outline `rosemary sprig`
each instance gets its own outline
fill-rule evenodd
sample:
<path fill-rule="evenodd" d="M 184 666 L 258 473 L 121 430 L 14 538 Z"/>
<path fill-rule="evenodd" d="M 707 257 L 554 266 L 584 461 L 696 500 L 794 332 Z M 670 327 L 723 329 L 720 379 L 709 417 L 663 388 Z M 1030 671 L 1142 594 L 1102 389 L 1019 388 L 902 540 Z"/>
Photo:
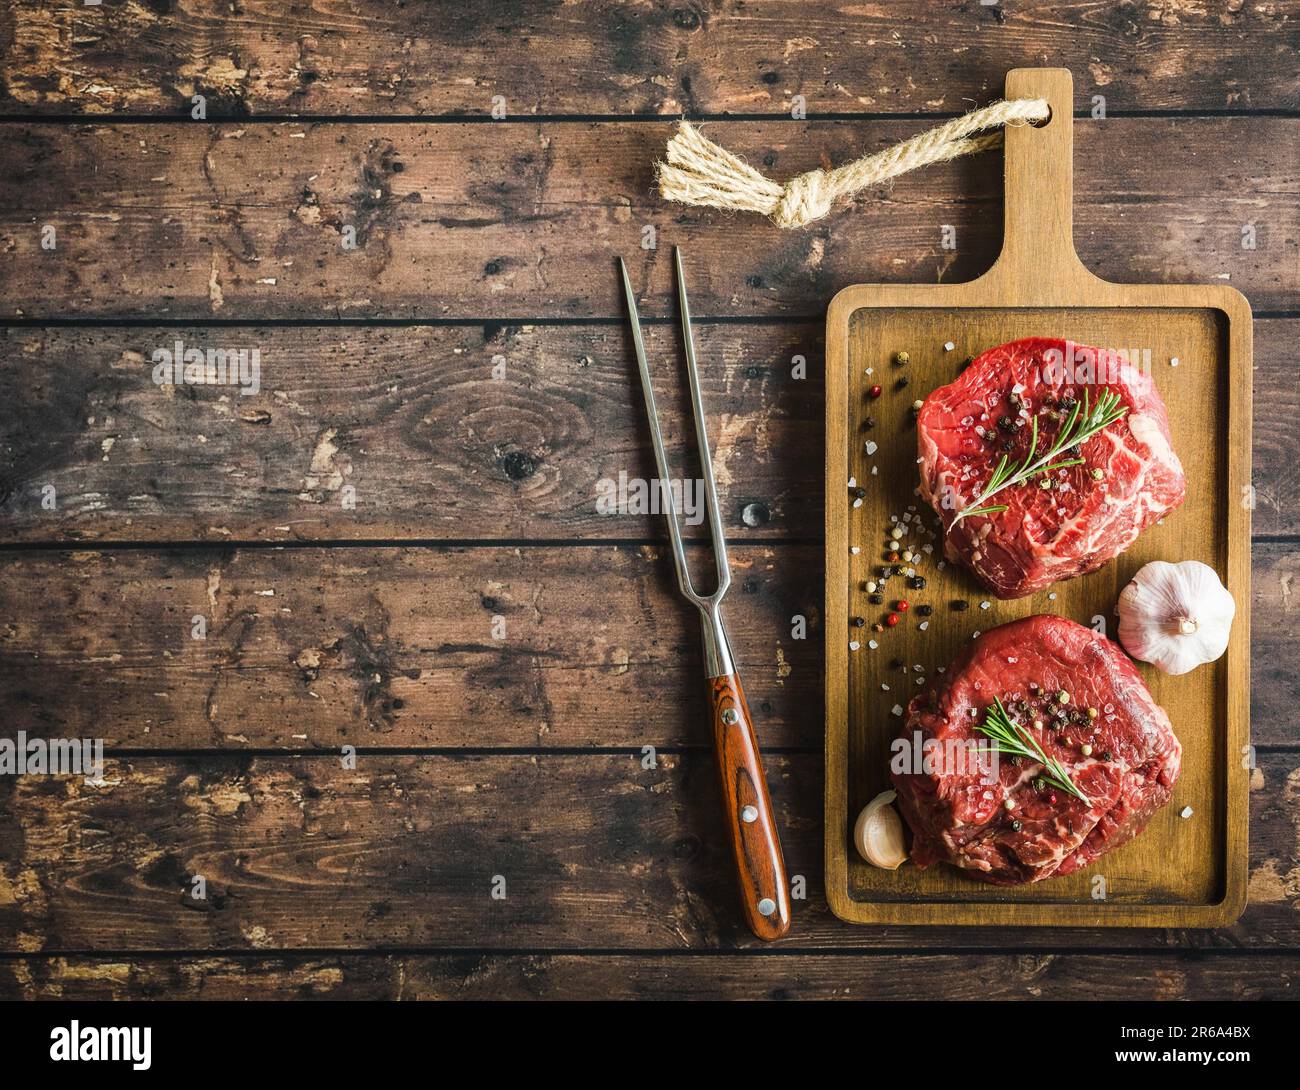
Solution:
<path fill-rule="evenodd" d="M 1057 759 L 1048 757 L 1031 733 L 1010 718 L 1000 699 L 994 696 L 994 706 L 988 709 L 984 722 L 976 725 L 975 729 L 995 742 L 995 751 L 1036 761 L 1043 765 L 1042 778 L 1052 785 L 1090 804 L 1090 799 L 1074 785 L 1065 769 Z"/>
<path fill-rule="evenodd" d="M 1033 416 L 1030 448 L 1023 460 L 1013 466 L 1004 455 L 983 489 L 972 505 L 957 513 L 951 525 L 973 515 L 988 515 L 1007 510 L 1007 505 L 986 503 L 992 496 L 1006 488 L 1024 483 L 1036 475 L 1083 463 L 1083 458 L 1068 458 L 1059 462 L 1053 460 L 1063 451 L 1078 446 L 1126 414 L 1128 408 L 1122 405 L 1119 395 L 1106 388 L 1093 406 L 1089 406 L 1088 391 L 1084 391 L 1082 402 L 1076 402 L 1068 419 L 1045 454 L 1038 456 L 1038 416 Z"/>

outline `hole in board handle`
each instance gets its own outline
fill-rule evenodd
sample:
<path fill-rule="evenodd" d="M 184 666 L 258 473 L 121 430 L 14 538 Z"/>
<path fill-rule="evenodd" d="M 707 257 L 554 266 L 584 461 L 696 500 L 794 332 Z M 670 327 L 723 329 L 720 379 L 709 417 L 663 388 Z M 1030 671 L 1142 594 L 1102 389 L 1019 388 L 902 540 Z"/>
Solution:
<path fill-rule="evenodd" d="M 1048 115 L 1045 119 L 1039 120 L 1031 120 L 1028 122 L 1030 126 L 1041 129 L 1046 127 L 1052 122 L 1052 108 L 1049 103 L 1049 110 Z"/>

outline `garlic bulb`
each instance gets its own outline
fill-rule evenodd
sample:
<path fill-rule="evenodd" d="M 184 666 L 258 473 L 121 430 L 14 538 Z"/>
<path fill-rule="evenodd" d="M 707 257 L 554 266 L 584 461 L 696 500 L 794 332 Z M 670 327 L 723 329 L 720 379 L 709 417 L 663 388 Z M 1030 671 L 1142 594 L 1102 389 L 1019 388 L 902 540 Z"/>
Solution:
<path fill-rule="evenodd" d="M 1226 649 L 1236 602 L 1212 568 L 1203 563 L 1189 560 L 1175 564 L 1156 560 L 1142 567 L 1121 594 L 1118 607 L 1120 641 L 1133 657 L 1151 663 L 1167 674 L 1179 675 L 1220 657 Z"/>
<path fill-rule="evenodd" d="M 888 790 L 877 796 L 864 807 L 857 819 L 854 830 L 854 842 L 862 858 L 876 867 L 892 870 L 897 869 L 907 858 L 902 823 L 898 813 L 892 804 L 896 796 L 896 791 Z"/>

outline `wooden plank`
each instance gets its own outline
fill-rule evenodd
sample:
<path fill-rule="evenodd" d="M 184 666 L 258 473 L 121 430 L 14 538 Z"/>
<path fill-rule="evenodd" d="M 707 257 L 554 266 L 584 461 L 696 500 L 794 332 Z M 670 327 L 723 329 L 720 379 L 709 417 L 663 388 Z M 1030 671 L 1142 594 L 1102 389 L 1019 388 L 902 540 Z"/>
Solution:
<path fill-rule="evenodd" d="M 655 475 L 631 343 L 623 326 L 486 326 L 414 328 L 24 328 L 0 330 L 0 380 L 14 399 L 0 423 L 0 531 L 7 540 L 194 540 L 666 538 L 659 507 L 637 506 L 637 488 Z M 818 535 L 821 515 L 821 330 L 810 323 L 790 325 L 699 325 L 696 341 L 726 525 L 734 536 Z M 189 347 L 258 349 L 261 392 L 246 396 L 229 386 L 155 386 L 153 352 Z M 698 477 L 689 414 L 679 338 L 673 326 L 645 326 L 675 474 Z M 687 494 L 687 534 L 707 539 L 700 489 Z M 791 376 L 797 357 L 803 357 L 802 379 Z"/>
<path fill-rule="evenodd" d="M 198 550 L 0 553 L 0 706 L 6 709 L 5 733 L 102 738 L 108 746 L 131 749 L 503 747 L 708 746 L 698 622 L 676 593 L 668 553 L 652 546 L 576 548 Z M 763 746 L 820 748 L 822 731 L 820 568 L 817 546 L 735 547 L 730 551 L 735 579 L 725 611 Z M 1290 651 L 1300 637 L 1300 614 L 1293 602 L 1300 551 L 1294 543 L 1257 543 L 1254 556 L 1253 741 L 1260 745 L 1294 744 L 1300 698 Z M 195 615 L 205 618 L 206 640 L 190 638 Z M 806 618 L 805 639 L 791 638 L 797 615 Z M 504 641 L 491 637 L 496 616 L 504 617 Z"/>
<path fill-rule="evenodd" d="M 660 516 L 598 513 L 599 482 L 650 478 L 653 466 L 630 349 L 623 327 L 489 325 L 481 327 L 0 328 L 0 381 L 13 408 L 0 419 L 0 532 L 7 541 L 119 541 L 236 540 L 660 538 L 664 532 Z M 822 523 L 823 333 L 813 323 L 698 325 L 696 339 L 728 534 L 733 539 L 817 536 Z M 1256 534 L 1300 534 L 1294 422 L 1300 415 L 1293 346 L 1300 337 L 1300 320 L 1276 319 L 1256 322 L 1254 465 Z M 180 340 L 188 346 L 259 348 L 261 391 L 251 397 L 203 386 L 162 389 L 152 383 L 152 352 Z M 679 342 L 671 326 L 645 327 L 662 413 L 685 419 Z M 671 462 L 690 476 L 679 427 L 670 428 Z M 356 488 L 356 508 L 342 506 L 342 484 Z M 46 485 L 55 488 L 56 510 L 42 507 Z M 805 357 L 805 379 L 791 376 L 796 356 Z M 490 380 L 501 358 L 505 377 Z M 705 538 L 703 524 L 685 530 Z"/>
<path fill-rule="evenodd" d="M 649 314 L 670 311 L 670 244 L 685 248 L 694 310 L 699 315 L 819 315 L 837 289 L 858 281 L 925 282 L 968 280 L 988 267 L 999 245 L 1000 157 L 994 153 L 913 173 L 807 230 L 782 232 L 761 217 L 666 205 L 653 190 L 652 169 L 671 131 L 668 123 L 545 123 L 505 126 L 485 124 L 167 124 L 10 125 L 6 128 L 8 169 L 0 180 L 0 241 L 8 258 L 0 293 L 0 316 L 263 317 L 531 318 L 621 315 L 612 256 L 636 256 L 632 276 Z M 1113 280 L 1230 282 L 1250 294 L 1257 310 L 1292 307 L 1300 284 L 1294 211 L 1298 181 L 1291 151 L 1300 138 L 1300 118 L 1120 118 L 1079 124 L 1076 230 L 1081 257 L 1099 274 Z M 893 144 L 925 127 L 914 120 L 879 122 L 726 122 L 710 127 L 711 136 L 781 178 Z M 641 250 L 646 227 L 655 227 L 659 250 Z M 56 249 L 41 249 L 46 225 L 56 228 Z M 1256 227 L 1256 249 L 1242 248 L 1245 225 Z M 955 229 L 956 249 L 942 249 L 945 225 Z M 1197 146 L 1196 170 L 1186 169 L 1189 141 Z M 343 248 L 355 228 L 356 250 Z"/>
<path fill-rule="evenodd" d="M 155 749 L 241 747 L 544 747 L 710 745 L 698 618 L 676 592 L 670 557 L 655 546 L 536 548 L 192 551 L 0 554 L 1 648 L 0 685 L 7 726 L 38 734 L 103 737 L 108 745 Z M 818 650 L 819 600 L 815 548 L 733 548 L 733 585 L 726 611 L 760 735 L 765 745 L 813 744 L 819 731 L 821 679 Z M 204 617 L 206 639 L 191 639 L 195 616 Z M 807 619 L 803 639 L 791 638 L 796 615 Z M 705 550 L 691 551 L 697 571 L 710 562 Z"/>
<path fill-rule="evenodd" d="M 94 9 L 23 0 L 10 4 L 0 36 L 7 113 L 131 111 L 167 114 L 187 113 L 194 90 L 210 96 L 210 114 L 486 114 L 499 93 L 512 113 L 706 112 L 785 113 L 800 94 L 812 113 L 959 110 L 997 94 L 1005 69 L 1052 60 L 1076 71 L 1079 109 L 1091 108 L 1091 94 L 1102 93 L 1111 109 L 1214 109 L 1300 106 L 1295 67 L 1297 5 L 1290 0 L 1262 5 L 1185 5 L 1153 8 L 1103 3 L 982 6 L 926 0 L 902 5 L 810 9 L 794 0 L 722 6 L 630 8 L 608 0 L 559 6 L 463 4 L 453 9 L 354 0 L 345 6 L 285 10 L 273 0 L 244 0 L 235 19 L 219 0 L 166 3 L 106 3 Z"/>
<path fill-rule="evenodd" d="M 134 999 L 237 1000 L 628 999 L 1005 1000 L 1293 1000 L 1300 989 L 1300 964 L 1291 952 L 1238 956 L 1213 953 L 1143 952 L 1122 955 L 1066 953 L 998 954 L 906 952 L 852 958 L 825 954 L 738 954 L 722 957 L 664 955 L 496 954 L 278 956 L 153 958 L 67 956 L 11 958 L 0 961 L 0 998 L 30 1000 L 111 1000 Z"/>
<path fill-rule="evenodd" d="M 471 949 L 628 949 L 739 948 L 757 944 L 739 914 L 731 867 L 718 828 L 716 773 L 710 753 L 659 753 L 656 768 L 644 769 L 640 754 L 360 756 L 353 771 L 331 757 L 259 757 L 209 753 L 201 757 L 108 759 L 103 788 L 86 787 L 78 777 L 5 776 L 0 785 L 0 949 L 19 953 L 148 950 L 373 949 L 387 946 Z M 769 753 L 765 762 L 789 873 L 806 879 L 806 899 L 794 898 L 792 933 L 776 947 L 939 948 L 1238 947 L 1277 949 L 1300 946 L 1296 844 L 1300 755 L 1263 753 L 1252 793 L 1252 901 L 1238 924 L 1215 932 L 1123 929 L 849 928 L 832 918 L 823 901 L 819 808 L 821 757 Z M 207 899 L 199 903 L 186 893 L 196 874 L 205 878 Z M 504 877 L 505 899 L 492 899 L 497 875 Z"/>

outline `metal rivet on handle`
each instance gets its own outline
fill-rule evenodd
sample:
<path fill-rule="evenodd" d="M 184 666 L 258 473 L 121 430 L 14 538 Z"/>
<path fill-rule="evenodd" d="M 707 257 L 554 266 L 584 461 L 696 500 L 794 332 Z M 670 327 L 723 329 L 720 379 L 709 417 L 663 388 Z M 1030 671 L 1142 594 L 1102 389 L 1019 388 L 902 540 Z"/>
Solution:
<path fill-rule="evenodd" d="M 757 909 L 762 916 L 771 916 L 776 910 L 776 902 L 770 898 L 763 898 L 758 902 Z"/>
<path fill-rule="evenodd" d="M 756 821 L 758 816 L 758 810 L 752 805 L 747 805 L 742 809 L 741 814 L 742 821 L 749 823 Z"/>
<path fill-rule="evenodd" d="M 722 721 L 728 725 L 734 725 L 738 719 L 738 715 L 734 708 L 727 707 L 722 713 Z"/>

